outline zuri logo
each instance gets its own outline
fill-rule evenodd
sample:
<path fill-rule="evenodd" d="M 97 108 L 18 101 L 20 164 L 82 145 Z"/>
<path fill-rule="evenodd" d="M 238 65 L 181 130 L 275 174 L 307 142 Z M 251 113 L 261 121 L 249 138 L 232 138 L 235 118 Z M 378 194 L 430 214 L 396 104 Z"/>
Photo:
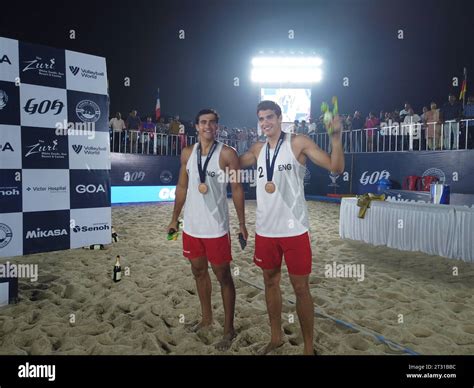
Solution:
<path fill-rule="evenodd" d="M 360 179 L 360 182 L 362 185 L 373 184 L 377 183 L 380 179 L 387 179 L 390 177 L 390 173 L 386 170 L 381 170 L 383 171 L 375 171 L 370 175 L 368 175 L 368 171 L 365 171 L 362 175 Z"/>
<path fill-rule="evenodd" d="M 72 74 L 75 76 L 77 75 L 80 69 L 79 67 L 71 66 L 69 66 L 69 68 Z"/>
<path fill-rule="evenodd" d="M 78 154 L 79 154 L 82 149 L 83 146 L 81 145 L 72 145 L 73 150 Z"/>
<path fill-rule="evenodd" d="M 42 58 L 37 56 L 34 60 L 30 61 L 25 61 L 23 62 L 28 64 L 28 65 L 24 67 L 22 71 L 24 72 L 28 70 L 54 70 L 55 64 L 55 59 L 53 58 L 50 59 L 49 62 L 42 62 Z"/>
<path fill-rule="evenodd" d="M 37 228 L 36 230 L 28 231 L 27 231 L 26 235 L 26 239 L 38 238 L 55 237 L 61 236 L 64 235 L 68 235 L 66 229 L 45 230 L 41 230 L 41 228 Z"/>
<path fill-rule="evenodd" d="M 64 103 L 57 99 L 53 101 L 49 100 L 44 100 L 39 103 L 33 103 L 36 99 L 34 98 L 29 99 L 24 107 L 25 112 L 31 115 L 38 113 L 39 114 L 45 114 L 51 111 L 55 112 L 54 115 L 59 115 L 62 111 L 64 107 Z"/>

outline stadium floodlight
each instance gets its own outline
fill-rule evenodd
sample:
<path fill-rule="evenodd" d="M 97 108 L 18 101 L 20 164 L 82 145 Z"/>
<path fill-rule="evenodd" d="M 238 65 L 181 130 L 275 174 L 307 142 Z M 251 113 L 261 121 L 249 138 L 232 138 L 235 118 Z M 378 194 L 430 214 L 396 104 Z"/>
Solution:
<path fill-rule="evenodd" d="M 253 67 L 251 73 L 251 78 L 253 82 L 268 83 L 313 83 L 320 82 L 322 78 L 322 71 L 320 67 L 323 62 L 321 58 L 314 56 L 275 56 L 271 57 L 265 56 L 252 58 L 252 63 Z"/>
<path fill-rule="evenodd" d="M 311 66 L 318 67 L 322 65 L 322 59 L 318 57 L 256 57 L 252 59 L 252 65 L 255 67 L 264 67 L 281 66 L 302 67 Z"/>
<path fill-rule="evenodd" d="M 289 67 L 275 67 L 267 68 L 261 67 L 263 68 L 256 68 L 252 69 L 251 76 L 252 81 L 263 83 L 313 83 L 320 82 L 322 78 L 322 70 L 319 68 L 303 68 L 297 69 Z"/>

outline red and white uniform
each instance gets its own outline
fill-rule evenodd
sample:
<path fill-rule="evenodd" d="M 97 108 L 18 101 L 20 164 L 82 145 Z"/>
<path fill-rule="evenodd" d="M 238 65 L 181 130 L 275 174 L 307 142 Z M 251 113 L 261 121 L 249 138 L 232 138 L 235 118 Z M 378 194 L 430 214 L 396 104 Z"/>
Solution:
<path fill-rule="evenodd" d="M 200 183 L 197 161 L 197 151 L 198 143 L 195 144 L 186 166 L 188 177 L 188 186 L 184 212 L 183 247 L 183 255 L 188 258 L 207 257 L 212 264 L 220 264 L 231 260 L 228 207 L 227 200 L 227 184 L 224 178 L 225 172 L 220 168 L 219 159 L 224 144 L 219 142 L 210 160 L 206 170 L 206 183 L 208 190 L 206 194 L 202 194 L 197 190 Z M 204 167 L 207 155 L 201 155 L 202 165 Z"/>
<path fill-rule="evenodd" d="M 304 179 L 306 168 L 296 159 L 291 146 L 291 135 L 287 133 L 276 158 L 272 182 L 277 186 L 275 192 L 269 194 L 264 190 L 267 182 L 266 161 L 266 149 L 268 142 L 262 147 L 257 160 L 257 196 L 256 237 L 254 263 L 265 270 L 280 267 L 283 255 L 290 274 L 301 275 L 308 275 L 311 271 L 312 256 L 308 231 L 309 230 L 308 213 L 304 193 Z M 270 161 L 272 158 L 275 150 L 270 148 Z"/>

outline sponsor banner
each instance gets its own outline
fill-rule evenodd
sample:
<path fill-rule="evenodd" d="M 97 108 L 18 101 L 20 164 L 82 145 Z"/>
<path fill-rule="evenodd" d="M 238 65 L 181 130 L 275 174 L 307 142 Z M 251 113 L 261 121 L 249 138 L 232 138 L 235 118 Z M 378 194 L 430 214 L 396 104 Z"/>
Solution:
<path fill-rule="evenodd" d="M 6 257 L 22 255 L 23 253 L 23 217 L 22 213 L 0 213 L 0 257 Z"/>
<path fill-rule="evenodd" d="M 111 170 L 109 133 L 102 132 L 94 133 L 94 138 L 82 135 L 69 135 L 69 168 L 72 170 Z"/>
<path fill-rule="evenodd" d="M 78 123 L 84 123 L 88 129 L 92 129 L 96 132 L 109 132 L 108 121 L 108 97 L 104 95 L 95 94 L 73 91 L 68 90 L 67 96 L 68 106 L 68 123 L 73 123 L 76 128 Z"/>
<path fill-rule="evenodd" d="M 65 60 L 65 54 L 64 50 L 23 42 L 19 42 L 19 72 L 22 83 L 60 88 L 66 88 Z"/>
<path fill-rule="evenodd" d="M 48 128 L 56 128 L 58 123 L 63 123 L 67 118 L 67 95 L 66 90 L 62 89 L 35 86 L 22 83 L 20 87 L 20 98 L 21 120 L 21 125 L 26 126 Z"/>
<path fill-rule="evenodd" d="M 58 211 L 32 212 L 23 213 L 23 246 L 24 254 L 61 250 L 70 248 L 70 209 Z"/>
<path fill-rule="evenodd" d="M 354 160 L 354 178 L 353 187 L 357 188 L 357 194 L 376 192 L 378 179 L 385 178 L 390 180 L 392 189 L 402 189 L 407 176 L 417 176 L 421 177 L 432 176 L 436 177 L 439 182 L 450 185 L 452 193 L 470 194 L 474 192 L 474 150 L 460 150 L 458 151 L 426 151 L 391 153 L 356 154 Z"/>
<path fill-rule="evenodd" d="M 98 94 L 107 95 L 107 82 L 106 63 L 105 58 L 66 50 L 65 54 L 66 58 L 67 89 Z"/>
<path fill-rule="evenodd" d="M 71 249 L 98 244 L 111 244 L 111 207 L 106 208 L 73 209 L 70 210 L 71 243 Z"/>
<path fill-rule="evenodd" d="M 16 170 L 2 169 L 0 176 L 0 213 L 14 213 L 22 211 L 22 187 L 21 170 Z"/>
<path fill-rule="evenodd" d="M 175 199 L 176 186 L 136 186 L 132 187 L 122 186 L 112 186 L 112 204 L 129 203 L 154 202 L 173 202 Z"/>
<path fill-rule="evenodd" d="M 19 66 L 18 41 L 16 40 L 0 37 L 0 81 L 5 81 L 14 82 L 18 79 L 19 75 Z"/>
<path fill-rule="evenodd" d="M 19 87 L 15 85 L 15 83 L 10 82 L 0 81 L 0 124 L 13 125 L 20 125 L 20 113 L 18 109 L 20 102 L 20 98 Z"/>
<path fill-rule="evenodd" d="M 164 156 L 142 155 L 125 154 L 111 153 L 111 160 L 112 168 L 110 173 L 112 186 L 161 186 L 176 185 L 178 181 L 180 165 L 180 156 Z"/>
<path fill-rule="evenodd" d="M 474 150 L 460 150 L 458 151 L 427 151 L 380 153 L 358 153 L 345 155 L 345 172 L 337 177 L 308 161 L 307 166 L 311 172 L 310 184 L 305 186 L 305 193 L 309 195 L 350 194 L 377 193 L 378 187 L 377 182 L 383 178 L 390 180 L 392 189 L 400 190 L 404 188 L 404 182 L 408 176 L 434 176 L 442 183 L 450 185 L 451 193 L 468 194 L 474 194 Z M 354 175 L 349 175 L 352 170 Z"/>
<path fill-rule="evenodd" d="M 71 209 L 84 208 L 89 208 L 110 207 L 110 189 L 109 170 L 70 170 L 71 205 Z"/>
<path fill-rule="evenodd" d="M 66 169 L 69 167 L 68 146 L 68 136 L 56 135 L 55 129 L 50 129 L 30 127 L 22 127 L 21 133 L 22 147 L 22 167 L 25 169 Z"/>
<path fill-rule="evenodd" d="M 52 170 L 44 169 L 40 170 L 24 169 L 23 174 L 22 195 L 23 193 L 23 212 L 70 209 L 69 170 Z"/>
<path fill-rule="evenodd" d="M 0 164 L 1 168 L 10 169 L 21 169 L 22 165 L 21 150 L 21 127 L 15 126 L 0 125 Z"/>

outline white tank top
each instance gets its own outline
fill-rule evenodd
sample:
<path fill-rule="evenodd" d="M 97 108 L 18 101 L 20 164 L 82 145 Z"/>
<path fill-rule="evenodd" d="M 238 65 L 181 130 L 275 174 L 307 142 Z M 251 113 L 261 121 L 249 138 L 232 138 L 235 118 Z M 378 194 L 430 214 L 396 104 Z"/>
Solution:
<path fill-rule="evenodd" d="M 198 143 L 195 144 L 187 163 L 186 168 L 188 175 L 188 186 L 184 212 L 184 232 L 191 236 L 201 238 L 214 238 L 221 237 L 229 232 L 229 222 L 227 198 L 227 184 L 224 179 L 218 179 L 224 177 L 224 172 L 219 165 L 219 159 L 223 147 L 223 143 L 219 142 L 210 160 L 206 170 L 206 178 L 205 182 L 208 186 L 208 190 L 206 194 L 202 194 L 197 190 L 200 183 L 197 161 L 197 149 Z M 204 166 L 207 155 L 202 157 L 202 166 Z"/>
<path fill-rule="evenodd" d="M 300 235 L 308 231 L 309 227 L 307 207 L 304 195 L 304 179 L 306 167 L 297 160 L 291 148 L 291 134 L 286 134 L 275 163 L 274 174 L 272 180 L 276 187 L 276 191 L 270 194 L 265 191 L 265 186 L 267 182 L 266 165 L 266 149 L 268 142 L 262 147 L 257 162 L 257 201 L 256 234 L 266 237 L 287 237 Z M 270 149 L 270 162 L 272 159 L 275 149 Z"/>

